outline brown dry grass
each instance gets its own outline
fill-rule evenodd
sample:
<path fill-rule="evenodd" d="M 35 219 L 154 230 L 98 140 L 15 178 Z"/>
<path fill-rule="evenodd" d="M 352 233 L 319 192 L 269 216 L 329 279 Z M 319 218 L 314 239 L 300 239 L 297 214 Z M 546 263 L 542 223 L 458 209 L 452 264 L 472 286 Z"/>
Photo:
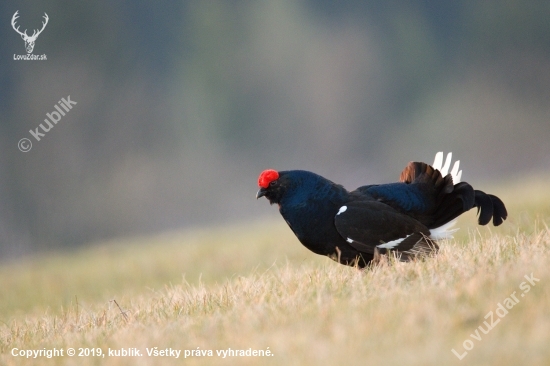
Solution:
<path fill-rule="evenodd" d="M 509 206 L 510 218 L 502 228 L 474 228 L 475 212 L 461 219 L 461 234 L 444 245 L 436 257 L 409 263 L 396 263 L 391 259 L 365 271 L 345 267 L 307 252 L 282 223 L 259 222 L 243 225 L 107 243 L 70 254 L 55 254 L 4 265 L 0 270 L 2 292 L 0 304 L 0 362 L 4 364 L 122 365 L 159 364 L 231 364 L 318 365 L 351 364 L 450 365 L 455 364 L 550 365 L 550 310 L 550 231 L 546 225 L 550 220 L 550 191 L 542 179 L 519 198 L 513 184 L 495 191 Z M 136 347 L 144 357 L 63 357 L 28 360 L 10 355 L 12 349 L 66 349 L 70 347 L 112 349 Z M 480 340 L 472 339 L 490 311 L 497 320 L 496 309 L 515 291 L 519 301 L 486 335 L 478 330 Z M 237 349 L 268 349 L 275 355 L 268 357 L 216 357 L 216 350 Z M 179 359 L 147 357 L 145 349 L 154 347 L 183 350 Z M 184 350 L 213 350 L 213 357 L 194 356 L 183 360 Z M 540 280 L 526 294 L 520 286 L 530 274 Z M 461 361 L 450 350 L 463 355 L 469 339 L 474 346 Z"/>

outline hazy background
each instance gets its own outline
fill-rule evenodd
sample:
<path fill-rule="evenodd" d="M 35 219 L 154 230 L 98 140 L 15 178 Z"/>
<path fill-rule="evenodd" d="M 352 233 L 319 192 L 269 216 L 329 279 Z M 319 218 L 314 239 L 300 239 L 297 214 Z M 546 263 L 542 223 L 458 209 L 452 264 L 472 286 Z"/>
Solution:
<path fill-rule="evenodd" d="M 435 151 L 453 151 L 465 170 L 463 178 L 474 185 L 481 182 L 514 179 L 550 171 L 550 1 L 542 1 L 326 1 L 127 1 L 1 1 L 0 12 L 0 259 L 43 250 L 75 246 L 107 238 L 279 215 L 276 208 L 255 199 L 257 175 L 266 168 L 311 170 L 352 188 L 363 184 L 394 181 L 409 160 L 433 161 Z M 18 9 L 20 30 L 39 28 L 45 11 L 50 22 L 37 40 L 33 54 L 47 54 L 47 61 L 13 61 L 13 54 L 25 54 L 24 43 L 9 22 Z M 63 96 L 79 103 L 39 142 L 30 136 Z M 32 150 L 23 154 L 16 145 L 23 137 L 33 140 Z"/>

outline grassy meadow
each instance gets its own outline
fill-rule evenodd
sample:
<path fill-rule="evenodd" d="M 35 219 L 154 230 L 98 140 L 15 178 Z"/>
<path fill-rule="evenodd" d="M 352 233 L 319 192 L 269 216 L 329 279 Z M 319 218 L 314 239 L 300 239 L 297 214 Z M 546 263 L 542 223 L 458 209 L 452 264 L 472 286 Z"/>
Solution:
<path fill-rule="evenodd" d="M 477 227 L 474 211 L 464 214 L 458 225 L 461 229 L 454 239 L 442 244 L 437 256 L 409 263 L 397 263 L 391 258 L 363 271 L 339 265 L 329 259 L 312 254 L 302 247 L 282 219 L 213 228 L 205 228 L 141 238 L 131 238 L 102 243 L 71 252 L 46 254 L 0 265 L 0 365 L 167 365 L 178 364 L 201 365 L 338 365 L 550 365 L 550 185 L 547 179 L 533 177 L 528 184 L 519 182 L 489 189 L 483 183 L 476 186 L 500 196 L 507 205 L 510 218 L 500 227 Z M 25 350 L 54 350 L 63 350 L 64 356 L 25 358 Z M 261 352 L 263 356 L 232 355 L 228 349 Z M 148 356 L 155 346 L 157 351 L 172 350 L 172 356 Z M 108 356 L 109 350 L 131 353 L 135 356 Z M 66 356 L 70 347 L 75 350 L 76 356 Z M 262 200 L 267 210 L 277 210 Z M 173 357 L 179 349 L 179 358 Z"/>

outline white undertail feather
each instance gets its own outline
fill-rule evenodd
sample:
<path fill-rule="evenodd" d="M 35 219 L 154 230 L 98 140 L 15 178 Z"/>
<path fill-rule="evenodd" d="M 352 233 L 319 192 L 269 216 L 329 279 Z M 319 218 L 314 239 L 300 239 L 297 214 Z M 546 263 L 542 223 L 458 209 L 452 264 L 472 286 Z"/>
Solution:
<path fill-rule="evenodd" d="M 443 152 L 438 152 L 435 156 L 434 162 L 432 166 L 435 169 L 439 170 L 443 177 L 449 173 L 449 168 L 451 164 L 452 160 L 452 152 L 448 153 L 444 165 L 443 162 Z M 450 173 L 452 177 L 453 183 L 454 184 L 460 183 L 462 172 L 462 170 L 459 170 L 460 159 L 454 163 L 454 164 L 452 169 Z"/>
<path fill-rule="evenodd" d="M 435 156 L 434 162 L 432 166 L 434 169 L 439 170 L 441 171 L 443 155 L 443 152 L 437 152 Z"/>
<path fill-rule="evenodd" d="M 447 156 L 443 165 L 443 166 L 440 171 L 442 175 L 442 176 L 446 176 L 448 173 L 449 168 L 451 163 L 452 157 L 452 152 L 448 152 Z"/>
<path fill-rule="evenodd" d="M 452 229 L 452 228 L 456 223 L 457 220 L 455 219 L 439 227 L 430 230 L 430 237 L 434 240 L 453 238 L 452 234 L 458 230 L 458 228 Z M 448 153 L 444 164 L 443 163 L 443 152 L 438 152 L 435 156 L 433 168 L 439 170 L 443 177 L 448 174 L 449 170 L 452 160 L 452 153 L 450 152 Z M 452 169 L 450 173 L 454 184 L 460 183 L 461 180 L 462 170 L 459 169 L 460 160 L 457 160 L 454 164 Z"/>
<path fill-rule="evenodd" d="M 453 238 L 453 233 L 454 233 L 460 229 L 458 228 L 451 229 L 456 223 L 457 220 L 455 219 L 439 227 L 430 230 L 430 238 L 434 240 L 446 239 L 450 239 Z"/>

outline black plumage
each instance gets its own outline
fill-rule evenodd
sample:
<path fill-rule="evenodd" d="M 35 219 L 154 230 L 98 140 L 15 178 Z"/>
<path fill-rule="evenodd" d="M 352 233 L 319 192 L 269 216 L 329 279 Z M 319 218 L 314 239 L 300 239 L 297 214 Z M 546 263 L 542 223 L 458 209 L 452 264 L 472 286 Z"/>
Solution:
<path fill-rule="evenodd" d="M 478 208 L 480 226 L 492 221 L 495 226 L 500 225 L 507 216 L 506 208 L 498 197 L 474 189 L 467 182 L 459 182 L 458 161 L 451 173 L 446 174 L 450 163 L 450 153 L 445 166 L 441 167 L 443 153 L 439 153 L 433 166 L 420 162 L 412 162 L 402 171 L 399 183 L 362 186 L 350 192 L 343 187 L 311 172 L 301 170 L 283 171 L 265 170 L 260 176 L 257 198 L 265 196 L 271 204 L 278 204 L 280 213 L 302 244 L 315 253 L 328 256 L 343 264 L 364 267 L 378 254 L 385 254 L 389 250 L 395 251 L 400 259 L 406 261 L 418 255 L 438 251 L 436 240 L 451 236 L 450 227 L 458 216 L 474 207 Z"/>

